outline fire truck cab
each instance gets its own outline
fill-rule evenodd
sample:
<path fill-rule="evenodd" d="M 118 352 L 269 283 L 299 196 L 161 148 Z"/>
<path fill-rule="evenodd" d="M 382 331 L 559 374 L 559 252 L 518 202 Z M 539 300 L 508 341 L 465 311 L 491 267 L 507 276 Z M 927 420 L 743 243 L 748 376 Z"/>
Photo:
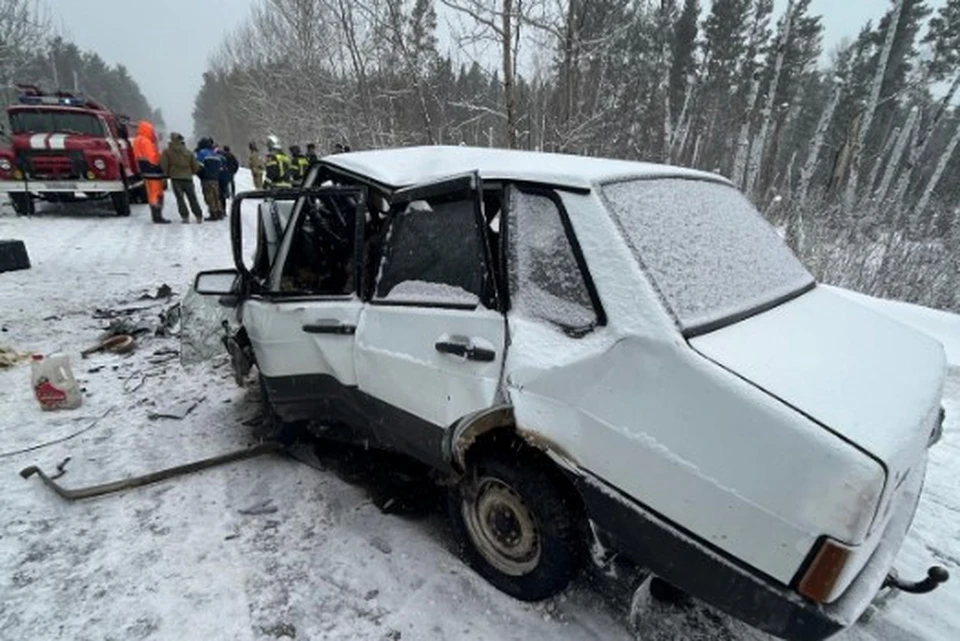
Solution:
<path fill-rule="evenodd" d="M 46 93 L 31 85 L 17 85 L 20 92 L 18 102 L 7 108 L 10 130 L 9 140 L 0 149 L 0 193 L 8 193 L 17 214 L 28 215 L 34 213 L 34 199 L 59 202 L 72 202 L 81 198 L 89 199 L 110 198 L 118 216 L 129 216 L 131 200 L 143 186 L 129 137 L 126 119 L 94 101 L 81 95 L 62 91 Z"/>

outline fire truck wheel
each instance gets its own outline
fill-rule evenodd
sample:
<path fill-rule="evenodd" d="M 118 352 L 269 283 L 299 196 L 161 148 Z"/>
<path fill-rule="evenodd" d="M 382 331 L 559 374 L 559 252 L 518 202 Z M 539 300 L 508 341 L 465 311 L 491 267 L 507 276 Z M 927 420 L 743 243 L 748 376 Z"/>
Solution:
<path fill-rule="evenodd" d="M 147 203 L 147 198 L 145 189 L 142 185 L 131 190 L 130 191 L 130 199 L 132 203 L 137 204 L 143 204 Z"/>
<path fill-rule="evenodd" d="M 117 215 L 123 217 L 130 216 L 131 212 L 130 197 L 128 192 L 123 191 L 121 192 L 115 192 L 111 193 L 111 197 L 112 203 Z"/>
<path fill-rule="evenodd" d="M 13 207 L 16 213 L 22 216 L 24 215 L 29 216 L 35 214 L 35 209 L 32 197 L 28 194 L 24 194 L 12 193 L 10 196 Z"/>

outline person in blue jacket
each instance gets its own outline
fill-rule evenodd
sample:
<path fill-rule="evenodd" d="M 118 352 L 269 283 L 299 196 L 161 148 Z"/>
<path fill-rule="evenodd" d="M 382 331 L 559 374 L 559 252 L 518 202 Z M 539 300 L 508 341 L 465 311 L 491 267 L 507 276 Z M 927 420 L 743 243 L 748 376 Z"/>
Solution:
<path fill-rule="evenodd" d="M 214 221 L 223 219 L 225 209 L 221 201 L 220 190 L 220 176 L 224 165 L 222 157 L 215 152 L 213 138 L 205 137 L 198 142 L 196 153 L 196 157 L 201 166 L 199 173 L 202 186 L 203 196 L 210 213 L 208 220 Z"/>
<path fill-rule="evenodd" d="M 221 206 L 221 210 L 225 216 L 228 211 L 226 203 L 228 196 L 232 197 L 230 193 L 230 185 L 232 177 L 229 160 L 223 148 L 215 144 L 213 149 L 221 161 L 218 177 L 219 198 Z"/>

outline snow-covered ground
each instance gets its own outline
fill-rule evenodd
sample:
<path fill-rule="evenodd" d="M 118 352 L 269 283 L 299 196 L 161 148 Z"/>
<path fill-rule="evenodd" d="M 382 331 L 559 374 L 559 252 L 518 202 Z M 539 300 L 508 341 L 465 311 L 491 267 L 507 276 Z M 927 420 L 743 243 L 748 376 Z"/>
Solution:
<path fill-rule="evenodd" d="M 27 362 L 0 372 L 0 639 L 375 639 L 539 639 L 746 640 L 766 637 L 702 606 L 680 609 L 656 604 L 636 630 L 627 624 L 630 596 L 590 575 L 556 598 L 536 605 L 517 602 L 492 588 L 456 558 L 441 512 L 427 509 L 401 515 L 381 511 L 384 490 L 377 459 L 353 450 L 349 466 L 321 456 L 320 469 L 278 456 L 245 461 L 120 494 L 76 503 L 65 502 L 33 479 L 21 480 L 19 470 L 34 463 L 51 472 L 68 456 L 63 484 L 76 487 L 133 475 L 241 447 L 252 441 L 249 421 L 259 413 L 256 391 L 237 389 L 223 358 L 184 369 L 174 357 L 177 339 L 143 337 L 132 355 L 95 354 L 83 360 L 78 356 L 110 321 L 96 311 L 135 307 L 130 318 L 152 320 L 170 301 L 137 300 L 166 283 L 182 296 L 196 271 L 231 265 L 227 223 L 152 225 L 145 207 L 137 206 L 129 219 L 115 218 L 106 207 L 90 206 L 46 207 L 34 219 L 15 218 L 8 207 L 0 208 L 0 238 L 23 238 L 34 265 L 30 270 L 0 274 L 0 346 L 25 351 L 66 351 L 86 392 L 80 410 L 42 413 L 31 395 Z M 960 563 L 960 375 L 956 351 L 952 351 L 953 366 L 946 392 L 947 430 L 933 454 L 923 500 L 898 564 L 906 576 L 919 577 L 932 561 L 956 571 Z M 855 641 L 960 639 L 960 591 L 951 583 L 928 597 L 901 596 L 878 618 L 837 638 Z M 917 322 L 956 349 L 956 318 L 909 306 L 877 302 L 905 322 Z M 182 420 L 148 417 L 182 401 L 197 406 Z M 171 198 L 165 216 L 178 220 Z M 25 453 L 18 451 L 67 438 Z"/>

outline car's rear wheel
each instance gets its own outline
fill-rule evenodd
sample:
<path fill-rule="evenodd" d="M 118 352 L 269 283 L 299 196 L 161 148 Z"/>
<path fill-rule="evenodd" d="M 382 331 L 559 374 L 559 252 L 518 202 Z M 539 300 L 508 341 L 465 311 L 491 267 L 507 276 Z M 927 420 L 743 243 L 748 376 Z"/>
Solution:
<path fill-rule="evenodd" d="M 15 212 L 19 215 L 33 215 L 35 212 L 35 208 L 33 200 L 30 194 L 26 193 L 11 193 L 10 198 Z"/>
<path fill-rule="evenodd" d="M 453 528 L 466 559 L 475 570 L 497 588 L 521 600 L 532 601 L 550 597 L 566 587 L 582 566 L 582 531 L 579 524 L 576 498 L 547 468 L 541 458 L 530 452 L 511 450 L 509 456 L 504 452 L 491 452 L 474 461 L 466 476 L 449 494 L 449 510 Z"/>

